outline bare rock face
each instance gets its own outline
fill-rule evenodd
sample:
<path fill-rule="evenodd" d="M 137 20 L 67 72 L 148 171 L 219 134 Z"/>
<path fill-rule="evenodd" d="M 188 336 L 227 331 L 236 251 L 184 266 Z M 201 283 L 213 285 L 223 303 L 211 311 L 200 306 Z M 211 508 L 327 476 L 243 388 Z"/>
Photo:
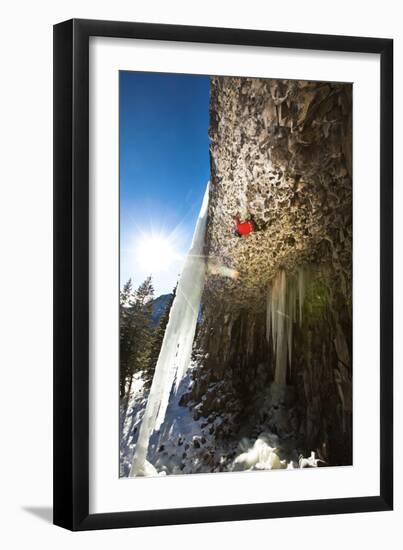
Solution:
<path fill-rule="evenodd" d="M 222 402 L 228 398 L 226 435 L 252 437 L 265 430 L 297 442 L 302 452 L 316 450 L 328 464 L 350 464 L 352 459 L 351 413 L 352 377 L 351 351 L 352 271 L 352 88 L 349 84 L 225 77 L 213 77 L 211 83 L 210 124 L 211 185 L 207 232 L 207 253 L 211 267 L 204 291 L 202 321 L 198 335 L 198 347 L 204 354 L 189 401 L 195 405 L 198 415 L 213 417 L 223 411 Z M 251 221 L 255 231 L 241 238 L 234 229 L 236 218 Z M 303 287 L 299 282 L 304 272 Z"/>
<path fill-rule="evenodd" d="M 208 296 L 231 303 L 232 310 L 235 306 L 262 309 L 268 284 L 280 268 L 290 271 L 303 264 L 332 264 L 332 275 L 337 277 L 346 298 L 351 300 L 351 232 L 352 228 L 351 141 L 351 86 L 342 84 L 219 77 L 212 79 L 210 125 L 212 177 L 208 227 L 209 255 L 212 260 L 238 271 L 239 278 L 234 280 L 211 276 L 208 285 Z M 246 238 L 236 237 L 234 219 L 238 217 L 253 220 L 256 231 Z"/>

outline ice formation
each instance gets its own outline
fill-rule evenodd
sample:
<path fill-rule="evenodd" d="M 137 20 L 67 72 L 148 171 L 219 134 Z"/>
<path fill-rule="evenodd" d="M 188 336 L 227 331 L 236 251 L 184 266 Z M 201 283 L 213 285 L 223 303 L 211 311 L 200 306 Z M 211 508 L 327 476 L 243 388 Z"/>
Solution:
<path fill-rule="evenodd" d="M 315 452 L 311 452 L 310 457 L 304 457 L 300 455 L 298 462 L 290 461 L 280 459 L 281 450 L 278 446 L 279 442 L 275 435 L 268 433 L 261 433 L 257 439 L 253 443 L 246 438 L 240 442 L 239 447 L 243 452 L 236 457 L 233 463 L 233 470 L 268 470 L 277 469 L 312 468 L 318 467 L 319 462 L 325 464 L 325 461 L 316 458 Z"/>
<path fill-rule="evenodd" d="M 234 459 L 234 468 L 236 471 L 239 467 L 243 470 L 255 469 L 262 470 L 280 469 L 288 467 L 286 461 L 281 461 L 278 455 L 278 449 L 270 445 L 271 442 L 266 439 L 263 434 L 258 437 L 252 446 Z"/>
<path fill-rule="evenodd" d="M 177 389 L 189 365 L 206 273 L 206 262 L 204 252 L 209 192 L 209 183 L 207 186 L 194 232 L 192 244 L 188 254 L 177 286 L 175 298 L 171 308 L 169 319 L 156 366 L 154 375 L 146 408 L 142 422 L 130 472 L 130 477 L 147 474 L 147 465 L 146 461 L 150 437 L 152 433 L 160 428 L 164 420 L 170 394 L 173 386 Z"/>
<path fill-rule="evenodd" d="M 325 460 L 317 459 L 314 451 L 312 451 L 310 457 L 304 457 L 301 455 L 299 459 L 299 467 L 302 468 L 307 468 L 318 467 L 318 464 L 321 463 L 326 464 Z"/>
<path fill-rule="evenodd" d="M 299 308 L 299 323 L 301 326 L 302 320 L 302 309 L 305 291 L 305 279 L 303 270 L 301 268 L 295 276 L 288 276 L 284 270 L 279 271 L 272 282 L 267 294 L 266 321 L 266 336 L 268 344 L 272 343 L 275 359 L 275 372 L 274 381 L 279 384 L 286 384 L 287 363 L 291 369 L 292 357 L 292 345 L 293 325 L 296 321 L 297 301 Z"/>

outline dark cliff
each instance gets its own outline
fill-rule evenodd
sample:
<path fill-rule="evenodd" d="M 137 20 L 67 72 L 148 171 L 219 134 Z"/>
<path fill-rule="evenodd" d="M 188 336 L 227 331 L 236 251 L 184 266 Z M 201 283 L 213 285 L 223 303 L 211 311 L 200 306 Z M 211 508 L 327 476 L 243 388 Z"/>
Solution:
<path fill-rule="evenodd" d="M 193 407 L 195 417 L 204 417 L 217 438 L 238 440 L 240 436 L 256 437 L 262 431 L 277 434 L 285 448 L 289 445 L 306 452 L 314 450 L 329 464 L 352 464 L 352 88 L 350 84 L 224 77 L 214 77 L 211 84 L 210 129 L 211 184 L 207 238 L 207 251 L 210 269 L 202 301 L 202 319 L 197 338 L 201 364 L 195 371 L 193 389 L 183 400 Z M 251 221 L 255 230 L 245 238 L 236 234 L 235 218 Z M 213 421 L 225 408 L 227 420 L 216 428 Z"/>

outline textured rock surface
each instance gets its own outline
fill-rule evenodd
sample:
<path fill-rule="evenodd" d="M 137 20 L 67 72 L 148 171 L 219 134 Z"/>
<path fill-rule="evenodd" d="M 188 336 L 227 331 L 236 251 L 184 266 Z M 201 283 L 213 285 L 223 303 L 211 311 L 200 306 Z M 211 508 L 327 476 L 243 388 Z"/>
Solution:
<path fill-rule="evenodd" d="M 340 84 L 221 77 L 212 79 L 210 125 L 212 178 L 208 228 L 209 256 L 218 262 L 237 270 L 241 276 L 236 280 L 211 277 L 208 286 L 209 294 L 231 303 L 232 310 L 236 305 L 262 309 L 268 284 L 279 269 L 293 270 L 296 266 L 307 263 L 332 263 L 332 274 L 338 277 L 346 298 L 350 299 L 351 285 L 351 237 L 352 221 L 351 201 L 352 197 L 351 174 L 351 86 Z M 253 219 L 258 230 L 246 238 L 238 238 L 234 231 L 234 219 L 237 215 Z"/>
<path fill-rule="evenodd" d="M 195 385 L 184 401 L 193 404 L 195 417 L 205 417 L 207 422 L 221 412 L 225 400 L 226 419 L 216 437 L 257 437 L 262 430 L 277 434 L 283 441 L 292 440 L 302 452 L 314 450 L 330 464 L 350 464 L 352 459 L 351 409 L 352 379 L 351 351 L 352 241 L 352 89 L 350 85 L 330 83 L 217 77 L 212 79 L 210 114 L 211 180 L 207 251 L 210 263 L 217 267 L 210 271 L 203 298 L 203 321 L 198 336 L 199 349 L 205 354 L 200 369 L 194 373 Z M 302 323 L 295 318 L 288 320 L 289 358 L 283 371 L 286 385 L 275 384 L 275 347 L 266 325 L 268 299 L 275 290 L 273 282 L 281 272 L 288 280 L 284 303 L 291 304 L 290 295 L 301 270 L 305 273 L 303 293 L 291 299 L 301 311 Z M 253 220 L 256 231 L 246 237 L 237 237 L 234 221 L 236 217 Z M 238 277 L 222 276 L 222 266 L 236 270 Z"/>

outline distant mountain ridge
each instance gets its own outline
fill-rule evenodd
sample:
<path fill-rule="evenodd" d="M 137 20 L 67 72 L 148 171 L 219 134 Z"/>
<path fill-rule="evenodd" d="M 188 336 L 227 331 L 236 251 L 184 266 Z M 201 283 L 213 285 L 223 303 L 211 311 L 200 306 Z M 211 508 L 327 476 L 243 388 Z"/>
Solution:
<path fill-rule="evenodd" d="M 152 301 L 152 311 L 151 315 L 152 325 L 155 326 L 158 324 L 161 317 L 164 313 L 169 303 L 172 298 L 172 293 L 161 295 Z"/>

